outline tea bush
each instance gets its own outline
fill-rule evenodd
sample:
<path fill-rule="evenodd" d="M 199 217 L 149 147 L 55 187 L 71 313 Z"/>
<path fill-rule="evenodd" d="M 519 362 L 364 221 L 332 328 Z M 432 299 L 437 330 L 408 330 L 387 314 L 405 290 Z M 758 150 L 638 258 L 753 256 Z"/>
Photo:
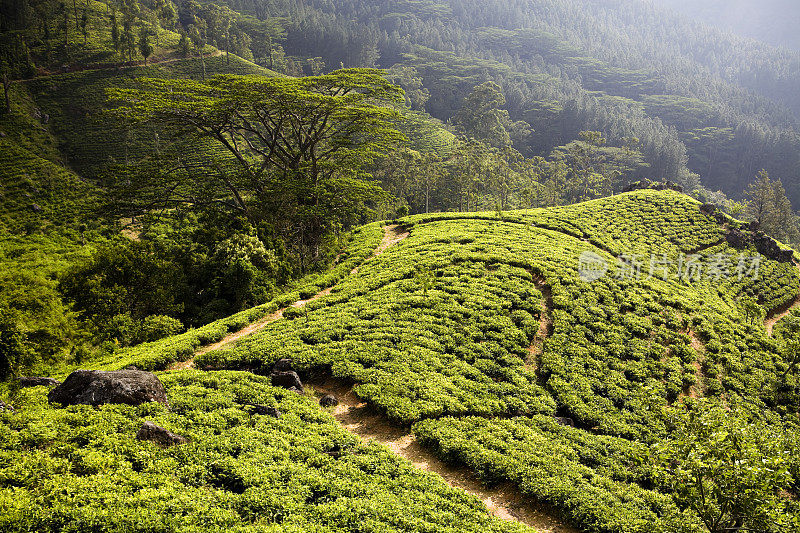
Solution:
<path fill-rule="evenodd" d="M 421 472 L 379 445 L 360 443 L 310 398 L 270 386 L 268 378 L 233 372 L 208 373 L 182 371 L 162 375 L 172 409 L 153 402 L 136 407 L 119 405 L 58 407 L 47 404 L 45 387 L 23 390 L 16 399 L 19 413 L 0 412 L 0 530 L 9 532 L 36 531 L 42 532 L 205 531 L 214 530 L 288 532 L 311 531 L 332 533 L 355 531 L 524 533 L 531 529 L 492 518 L 477 499 L 451 488 L 435 476 Z M 187 437 L 190 443 L 166 449 L 134 439 L 137 431 L 146 419 Z M 275 406 L 283 415 L 280 419 L 255 414 L 248 404 Z"/>

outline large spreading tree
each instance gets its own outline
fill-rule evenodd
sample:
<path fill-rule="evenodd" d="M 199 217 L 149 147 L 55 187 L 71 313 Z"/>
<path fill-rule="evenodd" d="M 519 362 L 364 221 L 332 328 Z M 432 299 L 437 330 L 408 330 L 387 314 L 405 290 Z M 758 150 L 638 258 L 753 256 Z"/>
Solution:
<path fill-rule="evenodd" d="M 150 159 L 138 163 L 115 180 L 118 204 L 132 213 L 187 204 L 199 208 L 215 207 L 258 224 L 270 223 L 298 253 L 302 266 L 315 259 L 325 238 L 342 227 L 362 223 L 388 198 L 365 170 L 377 157 L 391 151 L 404 137 L 393 125 L 398 116 L 397 106 L 404 100 L 402 90 L 385 80 L 379 71 L 368 69 L 344 69 L 326 75 L 300 78 L 220 75 L 205 81 L 140 79 L 136 88 L 110 90 L 109 96 L 116 105 L 115 113 L 129 123 L 157 129 L 161 140 Z"/>

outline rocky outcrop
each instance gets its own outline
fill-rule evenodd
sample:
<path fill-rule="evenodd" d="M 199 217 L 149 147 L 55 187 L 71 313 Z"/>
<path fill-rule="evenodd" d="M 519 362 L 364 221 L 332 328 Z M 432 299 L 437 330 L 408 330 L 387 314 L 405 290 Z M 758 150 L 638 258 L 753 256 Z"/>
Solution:
<path fill-rule="evenodd" d="M 753 243 L 752 234 L 747 233 L 739 230 L 730 230 L 726 235 L 726 239 L 729 245 L 732 247 L 740 250 L 745 249 L 751 244 Z"/>
<path fill-rule="evenodd" d="M 281 411 L 274 407 L 264 405 L 256 404 L 248 404 L 252 413 L 253 414 L 273 417 L 273 418 L 277 419 L 281 419 L 282 415 Z"/>
<path fill-rule="evenodd" d="M 739 250 L 744 250 L 754 246 L 755 250 L 768 259 L 783 263 L 792 263 L 794 259 L 792 250 L 781 248 L 777 241 L 758 230 L 759 225 L 755 220 L 738 228 L 729 228 L 725 235 L 727 243 L 732 247 Z M 721 226 L 731 222 L 730 218 L 721 211 L 714 204 L 706 203 L 699 208 L 701 212 L 714 218 Z"/>
<path fill-rule="evenodd" d="M 782 263 L 792 263 L 794 259 L 792 249 L 782 249 L 777 241 L 761 232 L 734 229 L 730 229 L 726 235 L 726 239 L 729 245 L 736 249 L 743 250 L 751 247 L 755 247 L 756 251 L 767 258 Z"/>
<path fill-rule="evenodd" d="M 273 366 L 272 371 L 277 372 L 287 372 L 294 371 L 293 365 L 291 359 L 279 359 Z"/>
<path fill-rule="evenodd" d="M 280 372 L 274 371 L 269 375 L 273 386 L 301 392 L 303 391 L 303 384 L 298 374 L 294 371 Z"/>
<path fill-rule="evenodd" d="M 730 218 L 714 204 L 710 203 L 706 203 L 700 206 L 700 212 L 715 219 L 718 224 L 723 225 L 730 222 Z"/>
<path fill-rule="evenodd" d="M 321 398 L 319 402 L 322 407 L 333 407 L 338 405 L 339 403 L 338 399 L 332 394 L 327 394 Z"/>
<path fill-rule="evenodd" d="M 48 400 L 52 403 L 59 403 L 63 405 L 72 405 L 81 404 L 86 405 L 119 404 L 137 405 L 149 402 L 159 402 L 168 407 L 168 403 L 165 390 L 162 383 L 154 373 L 131 370 L 109 371 L 77 370 L 68 376 L 64 382 L 48 393 Z"/>
<path fill-rule="evenodd" d="M 281 359 L 275 363 L 269 376 L 273 386 L 280 387 L 300 393 L 303 391 L 303 384 L 298 374 L 294 369 L 290 359 Z"/>
<path fill-rule="evenodd" d="M 149 421 L 146 420 L 135 436 L 138 441 L 150 441 L 162 447 L 168 447 L 187 443 L 189 439 L 171 432 Z"/>
<path fill-rule="evenodd" d="M 20 386 L 24 388 L 30 387 L 43 386 L 57 386 L 61 384 L 61 382 L 52 378 L 46 377 L 19 377 L 17 381 Z"/>

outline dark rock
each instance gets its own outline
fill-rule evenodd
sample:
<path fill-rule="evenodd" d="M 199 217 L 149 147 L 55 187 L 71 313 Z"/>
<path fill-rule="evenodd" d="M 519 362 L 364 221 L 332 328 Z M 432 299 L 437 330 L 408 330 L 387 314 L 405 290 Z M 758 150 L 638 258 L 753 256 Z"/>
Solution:
<path fill-rule="evenodd" d="M 576 427 L 576 425 L 573 419 L 568 417 L 555 417 L 555 420 L 559 425 L 571 427 Z"/>
<path fill-rule="evenodd" d="M 337 406 L 339 403 L 338 399 L 332 394 L 329 394 L 322 397 L 319 402 L 322 407 L 330 407 Z"/>
<path fill-rule="evenodd" d="M 706 203 L 701 206 L 700 209 L 701 212 L 710 216 L 714 214 L 717 210 L 717 209 L 716 205 L 710 203 Z"/>
<path fill-rule="evenodd" d="M 754 220 L 755 221 L 751 221 L 748 226 L 749 231 L 754 232 L 758 231 L 759 227 L 759 222 Z"/>
<path fill-rule="evenodd" d="M 793 252 L 790 250 L 785 250 L 781 248 L 777 241 L 761 232 L 757 232 L 753 240 L 757 251 L 769 259 L 783 263 L 789 263 L 793 262 Z"/>
<path fill-rule="evenodd" d="M 721 225 L 726 223 L 730 221 L 729 220 L 727 216 L 722 212 L 718 211 L 713 214 L 713 218 L 714 217 L 716 222 Z"/>
<path fill-rule="evenodd" d="M 680 193 L 684 193 L 684 187 L 680 185 L 670 181 L 667 181 L 666 184 L 669 189 Z"/>
<path fill-rule="evenodd" d="M 340 444 L 334 444 L 332 448 L 324 453 L 335 459 L 340 459 L 345 453 L 345 451 Z"/>
<path fill-rule="evenodd" d="M 38 213 L 42 212 L 44 210 L 38 204 L 34 203 L 35 204 L 31 204 L 30 208 L 33 212 Z"/>
<path fill-rule="evenodd" d="M 61 384 L 61 382 L 52 378 L 44 377 L 19 377 L 18 382 L 21 387 L 51 386 L 57 386 Z"/>
<path fill-rule="evenodd" d="M 47 113 L 43 114 L 41 119 L 43 124 L 48 124 L 50 119 L 50 118 L 49 114 L 45 114 Z"/>
<path fill-rule="evenodd" d="M 303 385 L 297 373 L 293 371 L 273 371 L 270 375 L 271 381 L 273 386 L 289 389 L 296 389 L 302 392 L 303 388 Z"/>
<path fill-rule="evenodd" d="M 298 393 L 296 394 L 302 395 L 303 393 L 303 389 L 293 386 L 294 387 L 289 387 L 287 390 L 291 392 Z"/>
<path fill-rule="evenodd" d="M 15 412 L 14 408 L 8 405 L 1 401 L 0 402 L 0 412 L 6 411 L 13 412 L 11 413 Z"/>
<path fill-rule="evenodd" d="M 294 371 L 293 364 L 291 359 L 280 359 L 274 364 L 273 369 L 274 372 L 290 372 Z"/>
<path fill-rule="evenodd" d="M 65 405 L 85 404 L 83 405 L 121 404 L 138 405 L 143 403 L 157 401 L 168 407 L 167 397 L 163 385 L 155 374 L 147 372 L 130 370 L 108 371 L 77 370 L 68 376 L 66 381 L 48 393 L 48 400 L 52 403 L 59 403 Z"/>
<path fill-rule="evenodd" d="M 729 245 L 734 248 L 742 250 L 747 248 L 752 242 L 752 235 L 743 232 L 738 230 L 730 230 L 726 235 L 726 239 Z"/>
<path fill-rule="evenodd" d="M 642 183 L 641 181 L 637 181 L 637 182 L 630 183 L 630 184 L 623 188 L 622 193 L 630 192 L 644 188 Z"/>
<path fill-rule="evenodd" d="M 251 404 L 253 414 L 268 416 L 278 419 L 282 418 L 282 413 L 277 408 L 269 406 L 263 405 Z"/>
<path fill-rule="evenodd" d="M 145 421 L 143 425 L 136 434 L 136 439 L 142 441 L 148 441 L 153 442 L 162 447 L 168 447 L 176 445 L 184 444 L 188 442 L 187 438 L 173 433 L 149 421 Z"/>

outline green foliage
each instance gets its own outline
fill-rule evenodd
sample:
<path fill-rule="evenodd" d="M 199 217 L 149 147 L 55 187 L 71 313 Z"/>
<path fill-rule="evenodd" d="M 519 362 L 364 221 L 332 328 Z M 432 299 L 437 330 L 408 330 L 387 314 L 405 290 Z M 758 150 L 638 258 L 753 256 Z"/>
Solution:
<path fill-rule="evenodd" d="M 762 258 L 760 279 L 678 278 L 673 266 L 665 280 L 658 270 L 648 277 L 650 255 L 674 257 L 697 253 L 708 259 L 719 253 L 740 254 L 723 243 L 717 222 L 700 211 L 700 203 L 674 192 L 639 191 L 567 207 L 514 212 L 450 213 L 411 216 L 403 220 L 412 236 L 365 264 L 326 295 L 236 344 L 232 350 L 204 353 L 195 363 L 225 368 L 269 368 L 278 358 L 291 357 L 302 372 L 331 371 L 336 377 L 355 381 L 358 395 L 400 423 L 412 423 L 418 436 L 448 459 L 469 466 L 489 482 L 514 481 L 526 494 L 551 504 L 577 526 L 593 532 L 664 530 L 704 531 L 699 515 L 673 498 L 670 490 L 657 483 L 657 471 L 647 455 L 650 445 L 667 440 L 671 430 L 660 411 L 695 396 L 724 399 L 731 405 L 750 404 L 767 413 L 769 427 L 793 423 L 799 401 L 795 358 L 778 355 L 786 341 L 769 338 L 759 322 L 748 323 L 740 303 L 743 297 L 761 298 L 775 305 L 795 298 L 800 288 L 797 270 Z M 609 262 L 608 275 L 592 284 L 579 280 L 578 256 L 590 250 Z M 614 257 L 638 253 L 645 262 L 642 279 L 620 277 Z M 544 311 L 553 326 L 539 353 L 528 351 L 536 344 Z M 571 419 L 576 428 L 564 428 L 551 418 L 554 414 Z M 545 298 L 534 276 L 543 276 L 551 297 Z"/>
<path fill-rule="evenodd" d="M 653 477 L 647 462 L 648 450 L 639 443 L 617 438 L 602 436 L 560 425 L 551 417 L 537 416 L 530 418 L 514 418 L 506 420 L 490 420 L 479 418 L 449 418 L 422 421 L 413 426 L 414 433 L 424 443 L 432 447 L 446 460 L 468 466 L 489 483 L 509 480 L 517 484 L 527 496 L 551 505 L 569 517 L 571 522 L 583 531 L 596 532 L 637 532 L 665 530 L 681 513 L 669 496 L 640 486 L 651 484 Z M 682 531 L 702 531 L 695 526 Z"/>
<path fill-rule="evenodd" d="M 453 122 L 457 129 L 466 134 L 497 148 L 504 148 L 512 145 L 512 135 L 517 144 L 524 142 L 524 136 L 530 133 L 530 126 L 523 122 L 512 122 L 507 111 L 503 108 L 507 102 L 500 86 L 493 82 L 487 82 L 474 88 L 464 101 L 460 111 L 453 117 Z"/>
<path fill-rule="evenodd" d="M 74 342 L 79 330 L 74 314 L 65 306 L 54 289 L 52 282 L 33 273 L 11 271 L 0 274 L 0 379 L 15 375 L 64 359 L 67 351 Z"/>
<path fill-rule="evenodd" d="M 94 255 L 91 262 L 77 267 L 63 276 L 60 283 L 60 289 L 70 301 L 74 303 L 77 310 L 93 320 L 98 326 L 118 315 L 127 314 L 137 320 L 157 314 L 177 315 L 184 310 L 180 295 L 187 290 L 185 275 L 173 258 L 149 242 L 129 241 L 119 244 L 101 247 Z"/>
<path fill-rule="evenodd" d="M 193 328 L 180 335 L 163 339 L 155 342 L 142 344 L 117 352 L 113 357 L 89 364 L 91 367 L 103 369 L 120 369 L 132 365 L 145 370 L 163 370 L 173 363 L 189 359 L 200 346 L 218 342 L 229 333 L 237 331 L 261 318 L 293 303 L 301 298 L 300 292 L 309 291 L 313 294 L 325 288 L 334 286 L 347 276 L 355 268 L 371 256 L 383 237 L 379 224 L 372 223 L 356 230 L 336 263 L 328 270 L 307 275 L 295 283 L 293 289 L 278 296 L 274 300 L 197 328 Z M 205 359 L 208 364 L 217 365 L 216 352 L 210 352 Z"/>
<path fill-rule="evenodd" d="M 153 342 L 168 337 L 176 335 L 184 329 L 183 324 L 177 319 L 163 315 L 150 315 L 139 321 L 133 319 L 128 313 L 113 316 L 107 325 L 103 327 L 103 336 L 118 343 L 122 346 L 129 346 L 149 342 Z"/>
<path fill-rule="evenodd" d="M 108 405 L 99 408 L 78 406 L 61 409 L 47 404 L 45 387 L 22 391 L 15 401 L 19 414 L 0 412 L 0 529 L 10 532 L 35 531 L 45 532 L 218 530 L 283 532 L 312 531 L 342 533 L 363 529 L 391 532 L 458 532 L 523 533 L 530 529 L 491 517 L 477 499 L 448 486 L 434 475 L 423 473 L 378 445 L 361 443 L 309 398 L 269 386 L 269 378 L 230 372 L 207 374 L 194 371 L 162 374 L 171 409 L 152 403 L 139 406 Z M 168 449 L 134 439 L 137 431 L 146 419 L 189 438 L 189 443 Z M 249 404 L 271 405 L 283 413 L 280 419 L 254 414 Z"/>
<path fill-rule="evenodd" d="M 747 213 L 758 225 L 759 229 L 781 241 L 791 243 L 796 246 L 800 244 L 800 227 L 797 223 L 791 202 L 786 196 L 786 192 L 780 180 L 772 181 L 766 171 L 762 170 L 748 188 L 746 194 L 748 199 L 747 208 Z"/>
<path fill-rule="evenodd" d="M 670 412 L 671 433 L 667 441 L 655 446 L 661 482 L 675 495 L 675 499 L 682 507 L 691 509 L 699 516 L 709 532 L 720 533 L 734 529 L 764 531 L 797 531 L 800 526 L 796 515 L 791 518 L 786 501 L 778 494 L 792 483 L 787 442 L 782 432 L 745 412 L 727 409 L 705 402 L 701 402 L 685 410 L 679 409 Z"/>
<path fill-rule="evenodd" d="M 137 170 L 134 188 L 127 196 L 130 200 L 140 198 L 141 189 L 146 190 L 143 200 L 150 206 L 186 205 L 195 208 L 215 208 L 247 218 L 255 226 L 267 221 L 295 251 L 303 270 L 319 258 L 323 241 L 341 228 L 348 228 L 379 212 L 386 194 L 367 178 L 364 168 L 403 139 L 392 123 L 399 114 L 388 105 L 396 103 L 402 92 L 373 70 L 340 70 L 328 75 L 300 78 L 279 78 L 220 76 L 203 83 L 149 78 L 139 80 L 137 89 L 109 89 L 110 99 L 120 105 L 113 111 L 124 119 L 195 136 L 227 154 L 229 161 L 212 160 L 202 169 L 182 165 L 172 171 L 164 170 L 166 160 L 182 157 L 171 151 L 160 154 L 156 161 Z"/>

